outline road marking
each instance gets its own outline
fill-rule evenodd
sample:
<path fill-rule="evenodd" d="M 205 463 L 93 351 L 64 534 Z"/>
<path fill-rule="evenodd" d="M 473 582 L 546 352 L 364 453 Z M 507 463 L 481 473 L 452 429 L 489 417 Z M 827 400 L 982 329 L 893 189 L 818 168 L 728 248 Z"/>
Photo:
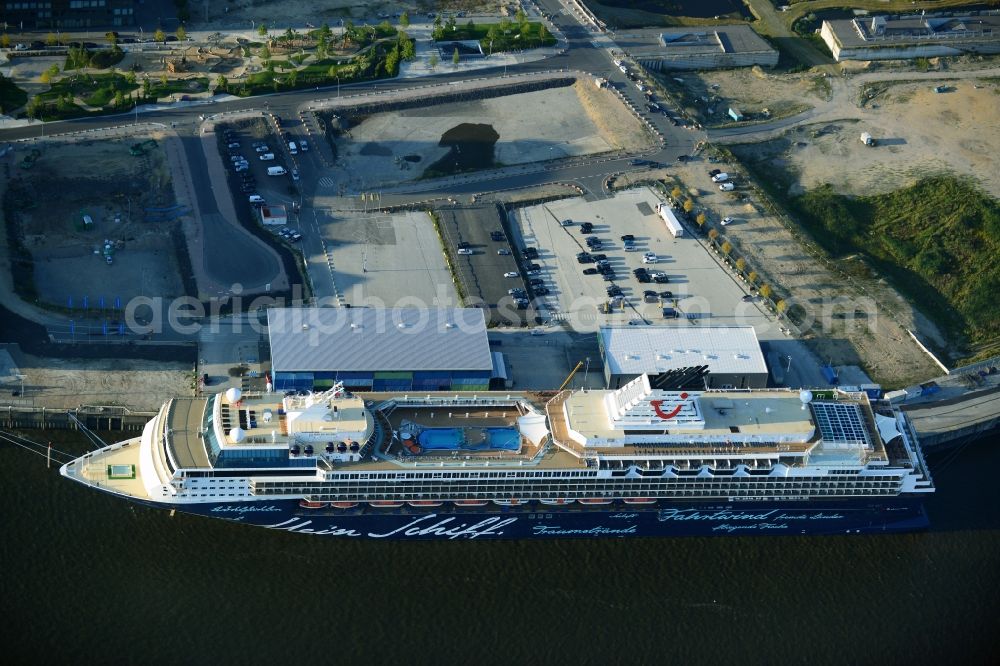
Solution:
<path fill-rule="evenodd" d="M 326 188 L 332 188 L 335 184 L 333 179 L 329 177 L 323 177 L 319 179 L 318 183 L 321 187 Z"/>

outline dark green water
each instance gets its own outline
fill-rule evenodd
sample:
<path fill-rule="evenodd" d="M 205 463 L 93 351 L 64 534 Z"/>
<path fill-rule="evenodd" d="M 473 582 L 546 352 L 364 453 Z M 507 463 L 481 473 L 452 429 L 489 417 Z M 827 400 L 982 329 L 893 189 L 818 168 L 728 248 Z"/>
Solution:
<path fill-rule="evenodd" d="M 282 664 L 313 663 L 472 663 L 883 664 L 996 663 L 1000 610 L 1000 437 L 930 461 L 939 492 L 929 504 L 933 532 L 884 537 L 660 539 L 638 540 L 401 543 L 342 541 L 276 532 L 134 507 L 61 479 L 41 458 L 0 443 L 0 557 L 4 663 Z"/>

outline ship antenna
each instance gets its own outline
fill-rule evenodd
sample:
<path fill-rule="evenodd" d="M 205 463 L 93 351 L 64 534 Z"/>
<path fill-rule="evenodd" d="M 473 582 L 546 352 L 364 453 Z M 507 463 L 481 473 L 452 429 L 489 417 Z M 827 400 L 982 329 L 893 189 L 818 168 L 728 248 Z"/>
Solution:
<path fill-rule="evenodd" d="M 71 412 L 67 412 L 68 418 L 76 424 L 80 430 L 82 430 L 87 438 L 94 444 L 97 449 L 108 446 L 109 445 L 105 442 L 91 430 Z"/>

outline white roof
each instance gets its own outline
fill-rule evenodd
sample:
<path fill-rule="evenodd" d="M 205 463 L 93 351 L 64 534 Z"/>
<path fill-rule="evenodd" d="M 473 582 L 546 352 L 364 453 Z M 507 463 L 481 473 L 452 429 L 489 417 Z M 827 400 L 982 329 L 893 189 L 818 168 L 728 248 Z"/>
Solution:
<path fill-rule="evenodd" d="M 711 374 L 767 374 L 767 367 L 753 326 L 700 326 L 672 327 L 671 326 L 601 327 L 602 346 L 605 352 L 605 361 L 612 375 L 655 374 L 685 367 L 707 365 Z"/>
<path fill-rule="evenodd" d="M 277 372 L 303 371 L 351 371 L 492 370 L 492 361 L 483 310 L 472 308 L 277 308 L 268 310 L 268 330 L 273 370 Z"/>

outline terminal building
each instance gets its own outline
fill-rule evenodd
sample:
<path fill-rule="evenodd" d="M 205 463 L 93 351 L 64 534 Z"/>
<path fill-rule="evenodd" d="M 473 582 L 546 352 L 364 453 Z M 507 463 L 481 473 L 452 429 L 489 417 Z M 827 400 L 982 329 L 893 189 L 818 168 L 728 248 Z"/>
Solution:
<path fill-rule="evenodd" d="M 489 390 L 492 377 L 501 375 L 495 369 L 487 335 L 484 311 L 480 309 L 444 308 L 440 309 L 406 308 L 276 308 L 268 311 L 268 334 L 274 390 L 325 390 L 338 381 L 353 391 L 482 391 Z"/>
<path fill-rule="evenodd" d="M 1000 53 L 1000 13 L 996 10 L 956 14 L 856 17 L 849 19 L 823 21 L 820 34 L 837 61 L 852 60 L 905 59 L 910 58 Z"/>
<path fill-rule="evenodd" d="M 707 374 L 704 379 L 707 388 L 766 388 L 768 379 L 768 369 L 753 326 L 618 326 L 601 328 L 599 340 L 607 388 L 617 390 L 642 374 L 656 375 L 699 366 L 707 366 Z"/>
<path fill-rule="evenodd" d="M 693 27 L 673 28 L 651 31 L 640 31 L 616 34 L 616 43 L 644 67 L 653 70 L 686 70 L 741 67 L 757 65 L 772 67 L 778 63 L 778 52 L 746 25 L 726 25 L 702 28 Z"/>

